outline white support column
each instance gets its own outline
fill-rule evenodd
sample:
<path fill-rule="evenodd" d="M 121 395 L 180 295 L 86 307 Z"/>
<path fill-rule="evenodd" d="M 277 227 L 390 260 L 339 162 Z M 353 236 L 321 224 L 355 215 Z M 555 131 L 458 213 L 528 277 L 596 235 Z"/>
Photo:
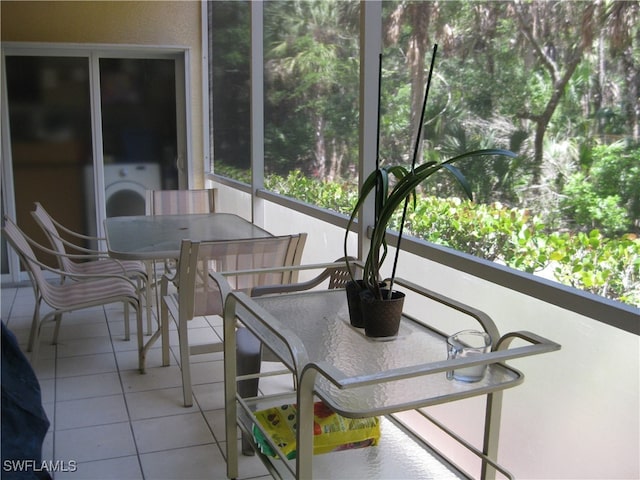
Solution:
<path fill-rule="evenodd" d="M 264 79 L 263 30 L 264 23 L 263 12 L 263 1 L 251 1 L 251 20 L 250 24 L 251 36 L 251 130 L 251 152 L 252 188 L 252 221 L 260 226 L 264 226 L 264 201 L 256 196 L 256 191 L 264 187 Z"/>
<path fill-rule="evenodd" d="M 359 129 L 359 187 L 365 179 L 376 167 L 376 157 L 378 110 L 378 67 L 382 41 L 382 6 L 381 1 L 368 0 L 360 2 L 360 106 Z M 373 197 L 363 205 L 358 221 L 358 258 L 364 258 L 368 249 L 369 241 L 366 235 L 368 227 L 373 224 L 374 214 Z"/>

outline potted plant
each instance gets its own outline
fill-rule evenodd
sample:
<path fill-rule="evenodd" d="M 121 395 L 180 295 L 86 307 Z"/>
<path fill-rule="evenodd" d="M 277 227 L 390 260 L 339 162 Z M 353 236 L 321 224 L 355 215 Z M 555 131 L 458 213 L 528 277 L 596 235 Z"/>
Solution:
<path fill-rule="evenodd" d="M 360 307 L 369 311 L 362 314 L 363 319 L 357 318 L 358 303 L 351 305 L 352 321 L 353 326 L 364 326 L 368 335 L 366 320 L 372 316 L 371 309 L 391 309 L 389 301 L 395 301 L 399 309 L 395 318 L 398 324 L 390 327 L 390 331 L 385 330 L 380 336 L 393 336 L 393 329 L 397 333 L 402 307 L 403 293 L 393 291 L 394 280 L 400 243 L 402 239 L 407 204 L 412 197 L 415 206 L 416 188 L 442 169 L 452 174 L 469 199 L 473 199 L 470 186 L 466 178 L 453 164 L 462 159 L 472 157 L 498 155 L 515 157 L 515 153 L 500 149 L 483 149 L 465 153 L 441 162 L 431 161 L 411 169 L 401 165 L 385 166 L 379 167 L 367 177 L 360 190 L 358 199 L 349 218 L 344 243 L 345 257 L 348 257 L 347 250 L 349 231 L 360 209 L 369 195 L 374 194 L 375 210 L 375 220 L 371 234 L 370 248 L 365 260 L 361 280 L 356 280 L 352 266 L 347 259 L 346 262 L 352 281 L 348 288 L 352 292 L 351 299 L 360 302 Z M 403 204 L 404 208 L 392 276 L 386 282 L 382 282 L 380 271 L 387 255 L 386 232 L 394 214 Z M 397 180 L 390 189 L 391 176 Z M 388 324 L 395 320 L 383 320 Z"/>
<path fill-rule="evenodd" d="M 378 166 L 364 181 L 360 190 L 358 199 L 351 213 L 345 234 L 344 245 L 347 269 L 351 277 L 347 290 L 352 325 L 365 328 L 365 332 L 368 336 L 383 337 L 392 337 L 397 335 L 404 298 L 404 294 L 393 290 L 394 280 L 408 203 L 412 197 L 415 206 L 417 187 L 442 169 L 453 175 L 468 198 L 472 200 L 472 192 L 468 181 L 454 163 L 465 158 L 499 155 L 515 157 L 514 153 L 507 150 L 497 149 L 487 149 L 470 151 L 441 162 L 430 161 L 415 167 L 422 127 L 433 65 L 433 58 L 426 89 L 420 125 L 414 151 L 413 163 L 410 168 L 402 165 Z M 347 242 L 350 229 L 359 211 L 370 194 L 374 194 L 375 217 L 370 246 L 363 268 L 362 279 L 356 280 L 352 264 L 348 261 Z M 402 204 L 404 206 L 392 275 L 386 282 L 382 283 L 380 271 L 387 255 L 386 231 L 393 215 Z M 383 328 L 379 331 L 375 330 L 373 322 L 380 323 Z M 395 183 L 391 183 L 391 176 L 396 179 Z M 378 315 L 383 317 L 376 322 Z"/>

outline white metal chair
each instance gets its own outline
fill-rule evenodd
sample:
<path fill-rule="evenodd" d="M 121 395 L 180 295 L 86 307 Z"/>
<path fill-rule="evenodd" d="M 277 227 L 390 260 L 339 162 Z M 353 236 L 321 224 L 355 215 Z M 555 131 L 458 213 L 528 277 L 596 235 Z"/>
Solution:
<path fill-rule="evenodd" d="M 148 275 L 148 270 L 143 262 L 132 260 L 119 260 L 111 258 L 106 251 L 92 249 L 76 244 L 77 241 L 98 240 L 102 238 L 84 235 L 69 229 L 53 218 L 39 202 L 35 202 L 35 208 L 31 213 L 36 222 L 43 230 L 52 248 L 56 253 L 59 270 L 76 275 L 125 275 L 137 281 L 140 298 L 144 290 L 145 303 L 147 307 L 148 329 L 151 329 L 151 286 Z M 75 240 L 76 242 L 67 240 L 63 235 Z"/>
<path fill-rule="evenodd" d="M 41 227 L 50 243 L 52 248 L 57 254 L 59 269 L 70 273 L 83 275 L 90 274 L 111 274 L 126 275 L 141 281 L 146 281 L 146 271 L 142 262 L 131 260 L 120 261 L 112 258 L 104 251 L 90 249 L 64 239 L 60 232 L 70 235 L 77 239 L 93 239 L 98 238 L 83 235 L 66 228 L 52 217 L 39 202 L 35 202 L 35 209 L 31 213 L 37 224 Z"/>
<path fill-rule="evenodd" d="M 152 215 L 198 214 L 214 213 L 216 203 L 217 189 L 193 189 L 189 190 L 146 190 L 145 194 L 146 200 L 146 215 Z M 163 268 L 156 269 L 157 262 L 145 262 L 145 267 L 150 278 L 154 277 L 154 283 L 157 287 L 158 278 L 167 272 L 176 268 L 176 259 L 165 259 Z"/>
<path fill-rule="evenodd" d="M 176 214 L 199 213 L 211 213 L 215 212 L 217 189 L 196 189 L 194 190 L 146 190 L 146 211 L 147 215 L 161 215 Z"/>
<path fill-rule="evenodd" d="M 6 239 L 16 251 L 30 277 L 34 291 L 36 303 L 32 322 L 27 350 L 31 352 L 31 362 L 35 363 L 39 349 L 41 327 L 46 320 L 54 318 L 56 322 L 53 341 L 56 345 L 63 313 L 91 307 L 120 302 L 124 304 L 125 324 L 125 340 L 130 339 L 129 314 L 129 307 L 133 307 L 136 313 L 138 331 L 142 331 L 141 307 L 136 284 L 125 275 L 71 274 L 70 272 L 50 267 L 38 260 L 33 247 L 39 248 L 47 253 L 55 254 L 54 251 L 41 246 L 24 234 L 10 217 L 5 216 L 2 231 Z M 56 274 L 61 280 L 58 285 L 45 280 L 44 270 Z M 53 309 L 40 319 L 40 310 L 43 301 Z M 64 282 L 65 277 L 83 281 Z"/>
<path fill-rule="evenodd" d="M 190 356 L 200 354 L 223 351 L 223 344 L 219 342 L 213 344 L 190 346 L 188 336 L 188 322 L 196 317 L 207 315 L 222 315 L 225 292 L 220 290 L 225 288 L 250 292 L 252 288 L 258 285 L 271 285 L 295 280 L 297 274 L 290 272 L 259 272 L 243 275 L 228 276 L 222 285 L 210 277 L 210 272 L 224 272 L 261 269 L 268 267 L 279 267 L 299 264 L 307 234 L 299 234 L 247 240 L 198 242 L 183 240 L 177 270 L 173 276 L 169 274 L 163 277 L 161 285 L 162 306 L 161 315 L 163 365 L 169 365 L 168 321 L 170 316 L 177 325 L 179 340 L 180 363 L 182 375 L 184 406 L 192 406 L 192 393 L 190 369 Z M 177 293 L 167 294 L 170 281 L 176 285 Z M 144 358 L 141 356 L 141 368 L 144 368 Z"/>

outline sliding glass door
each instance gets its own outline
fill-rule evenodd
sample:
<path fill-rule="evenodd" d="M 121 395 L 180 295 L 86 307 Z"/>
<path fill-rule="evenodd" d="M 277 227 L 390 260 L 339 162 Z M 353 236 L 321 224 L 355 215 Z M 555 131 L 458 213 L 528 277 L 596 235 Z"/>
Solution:
<path fill-rule="evenodd" d="M 178 167 L 178 159 L 186 159 L 185 94 L 178 86 L 185 85 L 184 54 L 169 53 L 139 54 L 131 51 L 109 52 L 88 50 L 56 52 L 41 49 L 37 51 L 16 47 L 3 50 L 4 69 L 2 111 L 2 162 L 3 212 L 15 218 L 24 231 L 43 243 L 45 239 L 29 215 L 35 201 L 39 202 L 59 221 L 75 231 L 99 235 L 104 216 L 145 214 L 144 189 L 177 188 L 187 183 Z M 3 245 L 2 275 L 12 273 L 16 280 L 17 262 Z"/>

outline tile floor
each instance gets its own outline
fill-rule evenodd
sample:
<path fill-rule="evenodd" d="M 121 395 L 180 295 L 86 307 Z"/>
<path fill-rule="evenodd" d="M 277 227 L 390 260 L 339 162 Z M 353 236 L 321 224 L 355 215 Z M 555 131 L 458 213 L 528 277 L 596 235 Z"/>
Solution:
<path fill-rule="evenodd" d="M 124 341 L 124 319 L 122 305 L 115 304 L 102 308 L 87 309 L 63 316 L 58 345 L 52 345 L 53 323 L 46 324 L 42 331 L 39 357 L 34 368 L 41 385 L 43 404 L 51 424 L 43 446 L 43 460 L 57 461 L 68 470 L 71 461 L 78 464 L 75 472 L 54 472 L 54 479 L 149 479 L 226 479 L 222 353 L 193 357 L 192 375 L 194 387 L 194 407 L 183 408 L 180 372 L 176 363 L 177 337 L 174 327 L 171 340 L 173 355 L 170 367 L 162 367 L 159 347 L 152 349 L 147 361 L 147 373 L 142 375 L 138 372 L 135 333 L 135 316 L 131 316 L 131 341 Z M 34 303 L 33 290 L 28 287 L 2 288 L 2 320 L 15 335 L 23 349 L 27 343 Z M 206 338 L 221 332 L 221 320 L 218 316 L 193 320 L 189 338 Z M 267 470 L 256 456 L 240 458 L 240 479 L 267 477 Z"/>

